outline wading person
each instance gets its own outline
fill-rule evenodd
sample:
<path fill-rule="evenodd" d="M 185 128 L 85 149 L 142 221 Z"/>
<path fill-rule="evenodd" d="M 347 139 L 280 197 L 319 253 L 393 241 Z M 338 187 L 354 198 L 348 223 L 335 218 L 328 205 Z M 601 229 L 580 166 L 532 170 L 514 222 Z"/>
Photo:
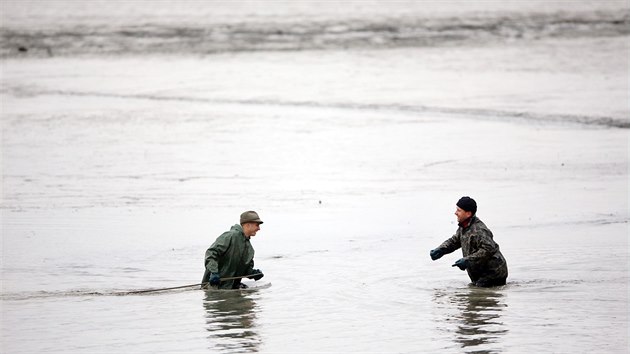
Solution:
<path fill-rule="evenodd" d="M 205 271 L 202 279 L 202 283 L 208 283 L 212 286 L 216 286 L 221 289 L 233 289 L 244 288 L 245 284 L 241 284 L 241 279 L 235 279 L 222 281 L 221 279 L 251 275 L 250 279 L 259 280 L 264 276 L 259 269 L 254 269 L 254 250 L 250 242 L 250 238 L 260 230 L 260 226 L 263 222 L 255 211 L 246 211 L 240 215 L 240 224 L 233 225 L 230 230 L 222 234 L 216 240 L 207 250 L 205 254 Z"/>
<path fill-rule="evenodd" d="M 445 241 L 437 248 L 430 251 L 430 256 L 433 261 L 462 247 L 463 258 L 456 261 L 453 267 L 457 266 L 462 270 L 466 270 L 474 285 L 482 287 L 505 285 L 508 274 L 507 263 L 500 251 L 499 246 L 493 239 L 493 234 L 481 220 L 476 216 L 477 206 L 476 202 L 471 197 L 462 197 L 456 204 L 456 215 L 459 227 L 454 235 Z"/>

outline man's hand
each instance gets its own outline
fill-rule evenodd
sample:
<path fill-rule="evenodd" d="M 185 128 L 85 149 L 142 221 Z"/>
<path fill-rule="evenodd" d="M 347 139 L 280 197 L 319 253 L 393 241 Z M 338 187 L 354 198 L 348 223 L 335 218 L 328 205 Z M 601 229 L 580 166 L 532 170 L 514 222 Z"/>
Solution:
<path fill-rule="evenodd" d="M 254 279 L 256 281 L 260 280 L 264 275 L 260 269 L 253 269 L 251 273 L 256 275 L 249 277 L 249 279 Z"/>
<path fill-rule="evenodd" d="M 469 264 L 467 260 L 463 258 L 462 258 L 458 260 L 451 266 L 454 267 L 456 266 L 459 267 L 461 271 L 465 270 L 467 267 L 468 269 Z"/>
<path fill-rule="evenodd" d="M 435 261 L 436 260 L 440 258 L 444 255 L 443 251 L 441 249 L 437 248 L 430 251 L 430 255 L 431 259 Z"/>
<path fill-rule="evenodd" d="M 209 280 L 210 285 L 214 286 L 218 286 L 220 283 L 220 277 L 218 273 L 211 273 Z"/>

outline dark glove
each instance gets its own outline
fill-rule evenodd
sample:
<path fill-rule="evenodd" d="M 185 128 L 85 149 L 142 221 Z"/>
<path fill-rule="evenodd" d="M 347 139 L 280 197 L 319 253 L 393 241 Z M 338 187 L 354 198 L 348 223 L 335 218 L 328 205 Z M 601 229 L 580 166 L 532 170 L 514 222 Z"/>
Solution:
<path fill-rule="evenodd" d="M 247 278 L 251 279 L 254 279 L 256 281 L 260 280 L 264 275 L 260 269 L 253 269 L 252 272 L 252 274 L 256 274 L 253 276 Z"/>
<path fill-rule="evenodd" d="M 220 283 L 220 277 L 218 273 L 211 273 L 209 280 L 210 285 L 214 286 L 218 286 Z"/>
<path fill-rule="evenodd" d="M 469 264 L 467 260 L 463 258 L 461 258 L 455 262 L 452 266 L 453 267 L 457 266 L 458 267 L 463 271 L 464 270 L 467 268 L 468 268 Z"/>
<path fill-rule="evenodd" d="M 441 249 L 437 248 L 430 251 L 430 255 L 432 260 L 436 260 L 440 258 L 444 255 L 443 251 Z"/>

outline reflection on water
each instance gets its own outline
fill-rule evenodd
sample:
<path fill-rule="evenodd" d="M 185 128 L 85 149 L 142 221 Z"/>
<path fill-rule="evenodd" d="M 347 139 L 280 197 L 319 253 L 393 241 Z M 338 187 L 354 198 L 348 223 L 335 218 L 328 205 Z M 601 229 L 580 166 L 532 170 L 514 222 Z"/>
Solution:
<path fill-rule="evenodd" d="M 258 352 L 261 342 L 260 337 L 256 330 L 256 320 L 257 306 L 250 293 L 238 291 L 207 291 L 203 304 L 206 314 L 206 322 L 209 335 L 210 349 L 233 353 L 241 352 Z"/>
<path fill-rule="evenodd" d="M 501 351 L 498 345 L 501 339 L 508 331 L 507 327 L 501 320 L 501 312 L 507 306 L 501 288 L 483 288 L 472 287 L 449 293 L 443 290 L 435 294 L 434 299 L 441 308 L 447 306 L 456 311 L 454 315 L 444 320 L 454 323 L 454 341 L 460 345 L 466 353 L 496 353 Z M 453 314 L 452 310 L 445 313 Z"/>

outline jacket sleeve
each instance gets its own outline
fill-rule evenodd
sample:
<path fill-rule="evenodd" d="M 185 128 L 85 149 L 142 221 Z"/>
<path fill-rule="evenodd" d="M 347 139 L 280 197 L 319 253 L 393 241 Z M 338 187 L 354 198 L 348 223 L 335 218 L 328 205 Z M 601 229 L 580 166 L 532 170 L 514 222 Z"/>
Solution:
<path fill-rule="evenodd" d="M 460 237 L 459 233 L 456 233 L 450 238 L 443 242 L 439 247 L 443 252 L 444 254 L 448 254 L 453 252 L 461 247 L 461 244 Z"/>
<path fill-rule="evenodd" d="M 253 274 L 254 265 L 254 261 L 253 259 L 249 262 L 248 267 L 246 274 Z"/>
<path fill-rule="evenodd" d="M 477 241 L 476 249 L 478 249 L 473 253 L 469 254 L 466 258 L 470 261 L 474 263 L 483 262 L 489 259 L 497 252 L 499 248 L 492 238 L 491 234 L 481 231 L 472 237 Z"/>
<path fill-rule="evenodd" d="M 228 248 L 230 244 L 230 235 L 228 231 L 217 238 L 215 242 L 208 248 L 205 254 L 205 266 L 206 270 L 212 273 L 219 273 L 219 259 L 224 255 Z"/>

